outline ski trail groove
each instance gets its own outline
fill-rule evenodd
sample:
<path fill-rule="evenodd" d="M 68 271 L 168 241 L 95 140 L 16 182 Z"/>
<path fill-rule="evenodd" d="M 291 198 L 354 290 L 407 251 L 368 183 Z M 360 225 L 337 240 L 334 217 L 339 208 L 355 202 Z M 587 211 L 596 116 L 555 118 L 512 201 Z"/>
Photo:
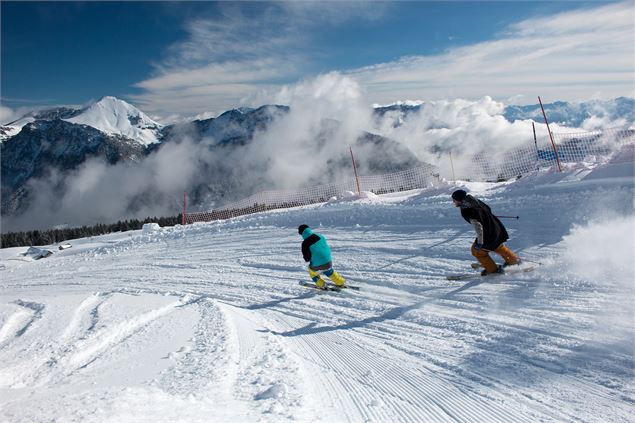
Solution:
<path fill-rule="evenodd" d="M 20 306 L 20 309 L 16 310 L 10 317 L 0 330 L 0 349 L 8 345 L 11 341 L 24 335 L 34 322 L 42 318 L 45 309 L 45 305 L 39 303 L 20 300 L 19 299 L 13 302 L 15 305 Z"/>
<path fill-rule="evenodd" d="M 70 355 L 63 357 L 58 363 L 61 372 L 67 376 L 78 370 L 86 367 L 98 358 L 100 354 L 108 348 L 115 346 L 141 329 L 155 320 L 173 311 L 178 305 L 182 304 L 182 299 L 165 306 L 150 311 L 129 319 L 127 319 L 110 327 L 104 327 L 93 331 L 93 333 L 75 343 L 73 350 Z"/>
<path fill-rule="evenodd" d="M 87 326 L 84 332 L 91 332 L 95 327 L 99 319 L 98 316 L 98 310 L 100 305 L 104 303 L 111 294 L 97 292 L 90 295 L 80 303 L 80 304 L 74 311 L 69 324 L 60 338 L 61 341 L 67 341 L 75 334 L 81 330 L 81 326 L 83 325 Z M 87 312 L 89 316 L 88 322 L 85 322 Z"/>
<path fill-rule="evenodd" d="M 210 395 L 217 399 L 221 397 L 227 398 L 230 393 L 215 391 L 212 395 L 210 391 L 212 386 L 232 376 L 233 371 L 226 370 L 232 367 L 229 362 L 231 354 L 228 349 L 228 334 L 226 318 L 216 303 L 206 296 L 201 296 L 186 302 L 178 307 L 195 307 L 199 314 L 198 322 L 193 337 L 190 341 L 194 345 L 171 354 L 167 357 L 174 360 L 174 365 L 163 371 L 158 379 L 154 384 L 158 387 L 173 395 L 184 397 L 192 396 L 203 399 Z"/>
<path fill-rule="evenodd" d="M 320 390 L 330 392 L 342 402 L 346 420 L 357 421 L 361 418 L 382 421 L 450 421 L 530 422 L 533 418 L 513 414 L 493 402 L 460 388 L 437 373 L 422 368 L 416 372 L 407 372 L 401 369 L 412 368 L 412 356 L 398 355 L 399 359 L 395 361 L 395 351 L 384 351 L 380 346 L 385 342 L 380 337 L 366 334 L 355 324 L 342 325 L 348 329 L 338 331 L 321 331 L 319 327 L 305 326 L 304 330 L 286 331 L 294 335 L 284 337 L 295 346 L 293 350 L 302 357 L 311 357 L 311 361 L 321 369 L 323 386 Z M 369 319 L 369 327 L 382 334 L 376 327 L 383 327 L 387 323 L 382 319 Z M 287 314 L 277 314 L 278 323 L 287 328 L 294 327 L 286 318 Z M 367 374 L 373 374 L 373 384 L 368 384 Z M 400 360 L 405 360 L 403 367 Z M 286 333 L 273 331 L 279 334 Z"/>
<path fill-rule="evenodd" d="M 300 413 L 304 402 L 302 398 L 301 389 L 305 382 L 299 372 L 298 365 L 282 341 L 263 328 L 263 317 L 260 313 L 219 303 L 222 310 L 232 330 L 236 348 L 234 359 L 237 367 L 235 380 L 233 384 L 236 398 L 247 403 L 259 414 L 263 416 L 264 421 L 278 422 L 285 421 L 294 421 L 293 416 Z"/>

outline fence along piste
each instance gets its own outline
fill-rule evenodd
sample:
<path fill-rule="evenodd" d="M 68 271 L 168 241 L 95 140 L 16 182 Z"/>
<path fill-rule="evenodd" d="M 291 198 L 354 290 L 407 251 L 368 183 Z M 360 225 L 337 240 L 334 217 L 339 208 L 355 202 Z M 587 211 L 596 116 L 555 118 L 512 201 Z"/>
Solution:
<path fill-rule="evenodd" d="M 534 145 L 496 153 L 482 152 L 470 155 L 459 160 L 460 166 L 456 167 L 457 160 L 456 155 L 454 161 L 456 172 L 454 178 L 449 174 L 443 174 L 438 166 L 429 164 L 402 171 L 378 175 L 359 176 L 359 183 L 362 190 L 380 194 L 430 187 L 441 178 L 474 181 L 500 181 L 518 177 L 540 169 L 556 167 L 558 159 L 562 165 L 582 163 L 598 164 L 607 162 L 621 150 L 635 151 L 635 131 L 631 129 L 613 128 L 602 131 L 566 134 L 552 134 L 557 146 L 557 157 L 548 142 L 541 142 Z M 341 182 L 291 190 L 273 190 L 259 192 L 236 202 L 229 203 L 211 211 L 186 214 L 186 222 L 190 223 L 225 219 L 268 210 L 288 208 L 328 201 L 331 197 L 340 196 L 346 191 L 357 192 L 357 181 L 352 178 Z M 445 160 L 449 163 L 450 157 L 449 152 L 446 158 L 440 158 L 439 162 Z"/>

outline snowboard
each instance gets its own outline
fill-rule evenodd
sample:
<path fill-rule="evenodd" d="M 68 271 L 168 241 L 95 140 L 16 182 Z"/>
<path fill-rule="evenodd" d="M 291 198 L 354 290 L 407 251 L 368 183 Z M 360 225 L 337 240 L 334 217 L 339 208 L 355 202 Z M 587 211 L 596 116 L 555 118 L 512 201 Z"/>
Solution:
<path fill-rule="evenodd" d="M 357 287 L 359 286 L 345 285 L 341 287 L 335 285 L 331 283 L 326 283 L 325 289 L 318 288 L 313 282 L 308 282 L 300 279 L 299 284 L 308 288 L 311 288 L 322 291 L 333 291 L 337 292 L 348 289 L 357 291 L 361 288 Z"/>

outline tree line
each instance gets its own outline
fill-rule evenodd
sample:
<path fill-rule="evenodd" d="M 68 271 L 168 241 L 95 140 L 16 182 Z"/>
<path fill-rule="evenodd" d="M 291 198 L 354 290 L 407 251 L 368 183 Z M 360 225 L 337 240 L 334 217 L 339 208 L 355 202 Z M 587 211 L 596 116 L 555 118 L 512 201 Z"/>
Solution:
<path fill-rule="evenodd" d="M 12 232 L 1 235 L 0 248 L 5 248 L 22 246 L 47 245 L 58 243 L 69 240 L 126 231 L 141 229 L 145 223 L 158 223 L 161 227 L 168 226 L 173 226 L 182 222 L 182 215 L 181 214 L 171 217 L 149 217 L 143 220 L 134 219 L 122 220 L 112 224 L 98 224 L 91 226 L 86 226 L 71 228 L 27 231 L 21 232 Z"/>

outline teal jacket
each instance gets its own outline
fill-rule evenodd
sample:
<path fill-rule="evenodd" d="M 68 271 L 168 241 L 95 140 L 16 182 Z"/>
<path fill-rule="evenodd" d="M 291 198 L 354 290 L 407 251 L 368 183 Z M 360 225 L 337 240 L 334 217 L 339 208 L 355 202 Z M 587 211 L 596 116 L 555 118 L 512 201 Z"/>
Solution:
<path fill-rule="evenodd" d="M 302 243 L 302 253 L 305 261 L 310 263 L 310 265 L 316 267 L 331 262 L 331 251 L 325 239 L 321 234 L 313 233 L 310 228 L 306 228 L 302 233 L 303 242 Z"/>

